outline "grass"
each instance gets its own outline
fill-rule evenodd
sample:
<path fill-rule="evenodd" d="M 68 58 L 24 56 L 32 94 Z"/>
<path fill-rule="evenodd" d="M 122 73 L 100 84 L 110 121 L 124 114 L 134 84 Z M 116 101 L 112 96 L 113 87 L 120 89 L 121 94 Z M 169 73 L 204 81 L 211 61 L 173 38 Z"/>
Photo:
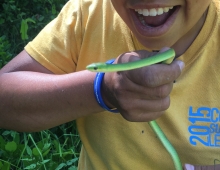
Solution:
<path fill-rule="evenodd" d="M 73 170 L 77 169 L 79 154 L 81 146 L 81 142 L 76 128 L 75 121 L 52 128 L 51 129 L 35 133 L 21 133 L 5 129 L 0 129 L 0 169 L 3 170 L 22 170 L 26 169 L 53 170 L 60 170 L 62 169 Z M 33 39 L 46 24 L 56 17 L 62 7 L 68 0 L 34 0 L 30 1 L 22 0 L 17 1 L 15 0 L 2 0 L 0 4 L 0 68 L 6 64 L 21 51 L 26 44 Z"/>
<path fill-rule="evenodd" d="M 49 130 L 47 130 L 35 133 L 19 133 L 15 131 L 5 130 L 1 129 L 0 144 L 0 169 L 4 170 L 15 169 L 40 169 L 45 170 L 49 169 L 54 170 L 66 169 L 71 170 L 76 170 L 77 168 L 79 154 L 81 143 L 78 133 L 76 129 L 74 121 L 73 123 L 67 123 Z"/>

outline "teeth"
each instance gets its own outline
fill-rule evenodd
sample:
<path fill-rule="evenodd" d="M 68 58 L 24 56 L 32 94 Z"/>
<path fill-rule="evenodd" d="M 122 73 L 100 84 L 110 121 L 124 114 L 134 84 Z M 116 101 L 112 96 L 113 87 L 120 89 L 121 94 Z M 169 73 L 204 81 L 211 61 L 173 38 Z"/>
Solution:
<path fill-rule="evenodd" d="M 142 9 L 138 9 L 138 12 L 139 14 L 143 14 L 143 10 Z"/>
<path fill-rule="evenodd" d="M 149 13 L 148 9 L 143 9 L 143 14 L 144 16 L 148 16 L 149 14 Z"/>
<path fill-rule="evenodd" d="M 168 12 L 170 8 L 166 7 L 167 8 L 163 8 L 163 10 L 164 12 Z"/>
<path fill-rule="evenodd" d="M 171 9 L 173 9 L 173 7 L 166 7 L 162 8 L 159 8 L 155 9 L 157 8 L 147 9 L 135 9 L 136 13 L 137 11 L 138 13 L 143 15 L 144 16 L 154 16 L 161 15 L 166 12 L 167 12 Z"/>
<path fill-rule="evenodd" d="M 163 8 L 158 8 L 157 13 L 157 15 L 162 15 L 164 12 Z"/>
<path fill-rule="evenodd" d="M 149 15 L 152 16 L 156 16 L 157 14 L 157 10 L 154 8 L 149 10 Z"/>

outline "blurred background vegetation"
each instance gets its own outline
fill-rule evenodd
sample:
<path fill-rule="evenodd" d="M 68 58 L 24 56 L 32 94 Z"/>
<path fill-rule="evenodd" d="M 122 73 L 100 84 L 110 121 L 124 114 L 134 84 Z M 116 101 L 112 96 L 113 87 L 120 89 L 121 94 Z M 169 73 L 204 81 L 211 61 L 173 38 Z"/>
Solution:
<path fill-rule="evenodd" d="M 76 129 L 75 122 L 71 122 L 51 129 L 35 133 L 17 133 L 19 132 L 4 129 L 0 129 L 0 170 L 22 169 L 57 170 L 63 169 L 72 170 L 77 170 L 78 159 L 81 146 L 81 142 L 78 133 Z M 45 25 L 57 16 L 59 12 L 67 0 L 33 0 L 29 1 L 25 0 L 0 0 L 0 69 L 11 60 L 15 56 L 22 51 L 25 45 L 34 38 Z"/>

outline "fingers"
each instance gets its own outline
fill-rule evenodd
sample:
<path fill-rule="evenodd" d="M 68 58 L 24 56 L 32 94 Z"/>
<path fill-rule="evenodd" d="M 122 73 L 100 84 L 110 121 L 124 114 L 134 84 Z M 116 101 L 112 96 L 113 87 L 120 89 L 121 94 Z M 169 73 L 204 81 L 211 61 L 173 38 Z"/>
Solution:
<path fill-rule="evenodd" d="M 183 169 L 184 170 L 195 170 L 195 167 L 192 165 L 188 164 L 184 164 Z"/>
<path fill-rule="evenodd" d="M 183 62 L 179 61 L 175 61 L 169 65 L 165 64 L 157 64 L 133 70 L 128 71 L 107 73 L 105 74 L 102 86 L 102 92 L 104 100 L 108 106 L 112 107 L 116 107 L 120 112 L 123 117 L 129 121 L 142 122 L 150 121 L 155 119 L 159 117 L 169 108 L 170 104 L 170 94 L 173 88 L 173 82 L 181 75 L 181 71 L 184 66 Z M 144 51 L 137 51 L 139 52 L 134 52 L 123 54 L 116 60 L 116 63 L 127 62 L 138 60 L 144 55 L 149 56 L 156 53 L 151 53 Z M 162 51 L 167 49 L 165 47 Z"/>
<path fill-rule="evenodd" d="M 165 47 L 163 48 L 158 52 L 160 53 L 164 52 L 170 49 L 169 47 Z"/>
<path fill-rule="evenodd" d="M 142 82 L 138 84 L 133 82 L 134 81 L 130 79 L 124 80 L 121 79 L 121 81 L 115 84 L 115 85 L 118 90 L 116 92 L 118 97 L 119 96 L 124 96 L 124 93 L 131 93 L 137 97 L 144 100 L 156 100 L 164 98 L 168 96 L 172 90 L 173 86 L 173 81 L 169 82 L 170 83 L 154 86 L 150 85 L 146 86 L 141 85 L 141 83 L 143 83 L 144 80 L 140 79 Z M 125 75 L 121 75 L 122 77 Z"/>
<path fill-rule="evenodd" d="M 133 112 L 133 110 L 143 110 L 147 112 L 158 112 L 163 111 L 168 109 L 170 104 L 170 99 L 168 94 L 166 97 L 157 99 L 157 100 L 148 99 L 144 98 L 141 98 L 139 95 L 132 93 L 121 92 L 122 95 L 118 95 L 116 96 L 120 99 L 118 102 L 118 107 L 124 111 L 128 112 L 129 113 L 130 111 Z M 130 99 L 131 97 L 132 101 Z"/>
<path fill-rule="evenodd" d="M 169 65 L 165 64 L 157 64 L 142 68 L 129 71 L 126 72 L 129 79 L 135 83 L 146 87 L 155 87 L 173 82 L 179 77 L 184 66 L 184 63 L 181 61 L 174 61 L 173 63 Z"/>
<path fill-rule="evenodd" d="M 220 169 L 220 165 L 219 164 L 213 165 L 198 165 L 184 164 L 183 169 L 186 170 L 219 170 Z"/>
<path fill-rule="evenodd" d="M 128 101 L 130 100 L 126 100 L 126 102 L 121 101 L 119 107 L 118 107 L 122 116 L 127 120 L 133 122 L 146 122 L 157 119 L 158 118 L 164 113 L 164 110 L 168 109 L 168 108 L 170 104 L 170 99 L 171 98 L 167 97 L 166 98 L 158 100 L 138 100 L 140 99 L 132 100 L 132 102 Z"/>

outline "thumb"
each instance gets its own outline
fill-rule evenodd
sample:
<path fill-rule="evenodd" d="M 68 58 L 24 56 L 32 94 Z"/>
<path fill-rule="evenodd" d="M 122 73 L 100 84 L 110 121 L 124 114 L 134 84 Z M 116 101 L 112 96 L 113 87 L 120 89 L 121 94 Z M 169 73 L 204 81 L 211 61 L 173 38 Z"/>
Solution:
<path fill-rule="evenodd" d="M 180 60 L 176 60 L 175 62 L 179 65 L 180 70 L 182 71 L 185 66 L 184 62 Z M 172 48 L 167 47 L 164 47 L 157 53 L 162 53 Z"/>
<path fill-rule="evenodd" d="M 162 53 L 172 48 L 167 47 L 164 47 L 158 52 L 161 53 Z"/>
<path fill-rule="evenodd" d="M 184 170 L 219 170 L 220 169 L 220 165 L 219 164 L 211 165 L 198 165 L 184 164 L 183 169 Z"/>
<path fill-rule="evenodd" d="M 184 170 L 195 170 L 195 167 L 192 165 L 188 164 L 184 164 L 183 169 Z"/>

